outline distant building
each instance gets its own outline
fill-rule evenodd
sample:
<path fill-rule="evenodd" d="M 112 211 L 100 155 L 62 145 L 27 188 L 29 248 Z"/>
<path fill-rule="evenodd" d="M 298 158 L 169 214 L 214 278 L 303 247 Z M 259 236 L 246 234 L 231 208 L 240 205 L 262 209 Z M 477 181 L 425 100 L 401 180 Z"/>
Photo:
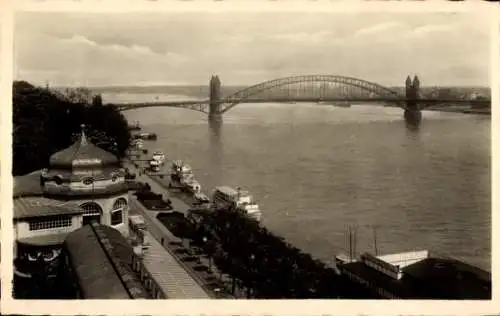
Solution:
<path fill-rule="evenodd" d="M 362 287 L 371 291 L 374 298 L 397 299 L 491 299 L 491 274 L 483 270 L 454 259 L 431 256 L 428 250 L 377 256 L 367 253 L 362 254 L 358 260 L 348 260 L 347 258 L 337 257 L 337 265 L 342 274 Z"/>
<path fill-rule="evenodd" d="M 95 222 L 115 228 L 124 236 L 128 236 L 128 227 L 127 223 L 129 198 L 124 172 L 117 157 L 97 147 L 87 140 L 83 127 L 80 137 L 73 145 L 51 156 L 48 168 L 23 176 L 14 178 L 14 221 L 15 243 L 14 247 L 15 269 L 18 276 L 30 277 L 29 267 L 36 263 L 39 267 L 45 265 L 46 272 L 50 274 L 52 269 L 58 264 L 58 259 L 64 239 L 72 232 L 91 222 Z"/>

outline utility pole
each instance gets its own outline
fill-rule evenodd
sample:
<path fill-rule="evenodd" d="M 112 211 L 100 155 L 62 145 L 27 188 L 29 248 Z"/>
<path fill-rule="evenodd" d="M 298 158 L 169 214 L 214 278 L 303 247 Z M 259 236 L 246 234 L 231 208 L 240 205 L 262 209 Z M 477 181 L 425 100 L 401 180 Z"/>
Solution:
<path fill-rule="evenodd" d="M 357 230 L 355 226 L 353 229 L 353 226 L 349 225 L 347 230 L 347 234 L 349 255 L 349 259 L 351 262 L 355 260 L 356 252 L 357 234 Z"/>
<path fill-rule="evenodd" d="M 349 258 L 352 263 L 353 256 L 352 249 L 352 231 L 351 226 L 349 226 L 348 230 L 349 238 L 348 236 L 349 240 Z"/>
<path fill-rule="evenodd" d="M 357 228 L 355 225 L 353 232 L 353 259 L 355 259 L 356 255 L 357 251 L 356 253 L 357 243 Z"/>

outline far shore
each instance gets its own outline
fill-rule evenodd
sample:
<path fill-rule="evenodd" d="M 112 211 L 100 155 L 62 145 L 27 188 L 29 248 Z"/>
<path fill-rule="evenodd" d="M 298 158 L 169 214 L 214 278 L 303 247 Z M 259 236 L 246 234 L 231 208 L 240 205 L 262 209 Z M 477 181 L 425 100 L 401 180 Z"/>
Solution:
<path fill-rule="evenodd" d="M 453 108 L 429 108 L 424 110 L 427 111 L 447 112 L 456 113 L 469 114 L 480 115 L 491 115 L 491 109 L 473 109 Z"/>

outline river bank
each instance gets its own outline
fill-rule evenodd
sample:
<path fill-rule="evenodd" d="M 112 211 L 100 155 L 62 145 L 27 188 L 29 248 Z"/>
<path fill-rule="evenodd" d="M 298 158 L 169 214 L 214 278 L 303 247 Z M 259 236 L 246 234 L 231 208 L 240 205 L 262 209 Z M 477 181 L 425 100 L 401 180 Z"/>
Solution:
<path fill-rule="evenodd" d="M 148 224 L 148 228 L 156 240 L 162 244 L 177 261 L 194 279 L 206 292 L 210 294 L 212 298 L 223 299 L 245 298 L 246 297 L 243 291 L 240 287 L 236 287 L 234 293 L 230 290 L 232 283 L 232 278 L 228 275 L 224 274 L 212 263 L 210 258 L 205 255 L 201 249 L 192 245 L 183 238 L 179 236 L 178 232 L 169 229 L 169 225 L 165 225 L 164 221 L 158 217 L 158 215 L 177 214 L 187 215 L 189 209 L 191 205 L 175 196 L 168 190 L 168 186 L 164 186 L 153 177 L 144 173 L 143 171 L 147 165 L 147 154 L 142 154 L 138 157 L 135 157 L 131 160 L 124 161 L 123 166 L 136 175 L 136 181 L 138 181 L 149 184 L 152 192 L 158 193 L 163 195 L 164 199 L 170 199 L 173 209 L 170 211 L 156 211 L 148 209 L 143 205 L 134 197 L 132 197 L 132 204 L 136 212 L 144 217 Z M 133 210 L 130 214 L 134 214 Z"/>
<path fill-rule="evenodd" d="M 294 260 L 300 260 L 295 264 L 299 264 L 298 271 L 294 272 L 287 270 L 283 273 L 293 273 L 293 279 L 298 278 L 299 281 L 286 285 L 280 285 L 276 287 L 275 280 L 281 278 L 282 273 L 274 270 L 275 266 L 269 261 L 269 267 L 266 265 L 256 270 L 253 268 L 244 273 L 256 273 L 255 277 L 259 279 L 271 272 L 273 276 L 263 284 L 257 283 L 256 288 L 261 298 L 273 298 L 273 295 L 279 295 L 275 298 L 314 298 L 336 298 L 340 297 L 359 298 L 363 297 L 367 299 L 369 294 L 354 285 L 343 276 L 335 268 L 316 259 L 313 259 L 308 253 L 302 253 L 299 249 L 284 241 L 282 237 L 276 236 L 269 232 L 262 226 L 254 226 L 248 220 L 241 218 L 244 222 L 250 224 L 248 228 L 243 228 L 242 232 L 245 231 L 250 236 L 254 234 L 265 236 L 269 236 L 269 241 L 262 240 L 263 244 L 258 243 L 258 247 L 254 250 L 256 255 L 266 263 L 270 259 L 266 259 L 267 247 L 273 245 L 276 249 L 277 253 L 271 255 L 272 257 L 277 256 L 278 260 L 293 260 L 291 262 L 295 262 Z M 152 175 L 141 175 L 141 180 L 147 178 L 146 182 L 151 184 L 151 191 L 157 193 L 162 193 L 170 199 L 174 208 L 171 212 L 158 212 L 154 217 L 154 222 L 161 222 L 162 228 L 170 231 L 170 235 L 178 235 L 177 238 L 183 238 L 189 240 L 189 236 L 180 237 L 184 234 L 178 232 L 176 227 L 179 222 L 179 216 L 184 217 L 192 204 L 189 194 L 180 192 L 173 192 L 169 188 L 169 178 L 167 173 Z M 216 232 L 222 233 L 221 228 L 213 226 L 213 231 L 209 230 L 201 234 L 209 234 L 203 236 L 212 236 L 202 243 L 218 240 L 227 240 L 227 235 L 223 234 L 216 239 L 212 234 Z M 320 288 L 318 294 L 312 290 L 304 289 L 303 287 L 306 283 L 300 278 L 313 279 L 305 282 L 327 282 L 323 285 L 318 285 Z M 241 289 L 246 289 L 246 298 L 249 298 L 250 288 L 248 287 L 249 281 L 243 276 L 234 275 L 230 272 L 231 278 L 236 278 L 241 285 Z M 219 275 L 222 275 L 222 271 L 226 272 L 238 269 L 245 272 L 244 261 L 240 263 L 244 266 L 239 264 L 228 270 L 227 263 L 222 264 L 225 268 L 221 271 L 213 264 L 209 260 L 209 267 L 212 266 L 219 271 Z M 241 254 L 245 258 L 245 251 L 234 253 L 231 256 L 231 251 L 222 257 L 229 258 L 233 265 L 240 260 Z M 147 159 L 143 159 L 148 155 L 141 155 L 135 164 L 139 170 L 146 170 L 147 164 Z M 238 223 L 238 219 L 235 218 L 223 225 L 224 228 L 226 224 L 232 223 L 230 225 Z M 225 248 L 219 248 L 224 244 L 221 244 L 215 248 L 225 251 L 229 250 Z M 205 223 L 201 225 L 202 230 L 208 229 Z M 315 279 L 314 274 L 323 275 L 317 280 Z M 290 289 L 279 290 L 278 289 L 284 286 Z M 164 222 L 172 218 L 170 217 L 174 217 L 174 221 Z M 217 258 L 221 258 L 220 256 L 212 258 L 217 263 Z M 216 213 L 224 214 L 224 209 Z M 271 284 L 265 285 L 268 281 L 275 285 L 271 286 Z M 215 215 L 216 218 L 225 215 Z M 239 291 L 239 298 L 243 294 Z M 194 243 L 198 238 L 193 238 Z M 242 246 L 242 249 L 247 249 L 247 247 Z M 231 236 L 236 238 L 237 236 L 231 234 Z M 235 249 L 233 246 L 228 249 Z M 297 254 L 298 258 L 293 259 Z M 211 223 L 213 219 L 206 223 Z M 266 242 L 271 244 L 266 246 Z M 197 232 L 194 234 L 200 236 Z M 254 240 L 255 237 L 248 240 Z M 292 258 L 286 258 L 291 255 Z M 267 291 L 271 291 L 266 295 Z M 247 240 L 247 237 L 242 239 Z M 238 238 L 233 241 L 236 242 Z M 273 290 L 279 292 L 272 292 Z M 321 279 L 324 281 L 319 281 Z"/>

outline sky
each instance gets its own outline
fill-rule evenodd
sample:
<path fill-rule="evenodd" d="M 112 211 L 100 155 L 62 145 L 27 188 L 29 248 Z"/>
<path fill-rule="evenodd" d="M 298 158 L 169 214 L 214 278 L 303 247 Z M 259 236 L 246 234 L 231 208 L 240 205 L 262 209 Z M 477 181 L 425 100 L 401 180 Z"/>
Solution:
<path fill-rule="evenodd" d="M 417 74 L 424 85 L 462 85 L 489 86 L 490 42 L 489 38 L 490 26 L 488 19 L 472 13 L 366 13 L 231 12 L 114 13 L 23 12 L 16 15 L 14 41 L 15 79 L 28 81 L 34 84 L 60 86 L 84 85 L 90 86 L 129 85 L 206 85 L 213 74 L 218 74 L 223 85 L 250 85 L 269 80 L 293 75 L 320 74 L 351 76 L 389 86 L 402 85 L 408 74 Z"/>

